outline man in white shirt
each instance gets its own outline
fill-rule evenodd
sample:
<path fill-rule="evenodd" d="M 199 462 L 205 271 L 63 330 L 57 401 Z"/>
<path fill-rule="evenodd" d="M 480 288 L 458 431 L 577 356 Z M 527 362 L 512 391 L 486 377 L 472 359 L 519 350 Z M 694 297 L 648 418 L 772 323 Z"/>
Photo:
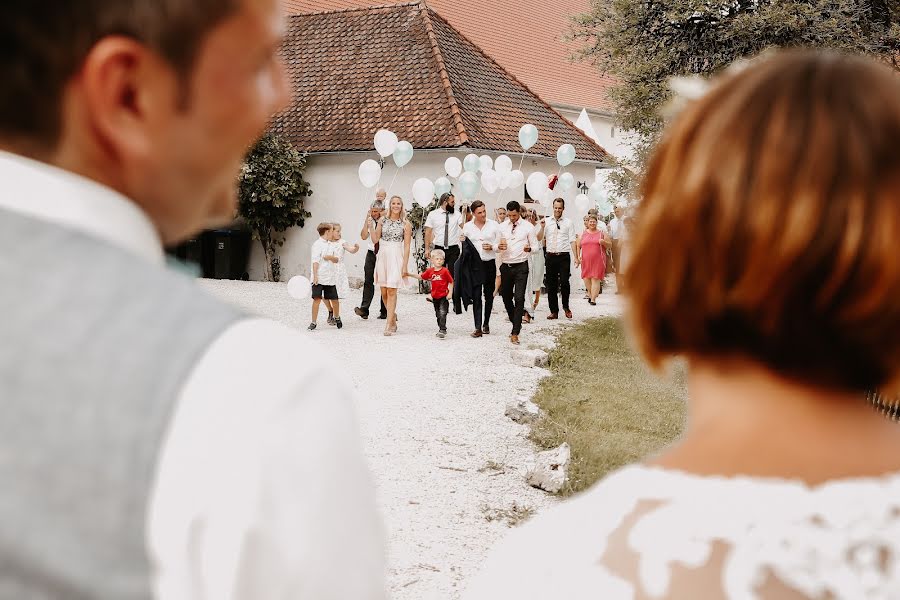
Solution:
<path fill-rule="evenodd" d="M 462 211 L 457 211 L 455 205 L 455 197 L 450 193 L 444 193 L 439 200 L 439 207 L 430 212 L 426 219 L 424 226 L 424 239 L 427 256 L 434 249 L 442 249 L 445 254 L 445 266 L 451 273 L 455 275 L 454 267 L 460 255 L 460 239 L 465 218 Z M 455 289 L 453 300 L 454 311 L 457 315 L 462 312 L 459 295 Z"/>
<path fill-rule="evenodd" d="M 246 316 L 204 294 L 194 282 L 165 269 L 163 249 L 201 229 L 230 221 L 235 213 L 235 182 L 245 151 L 290 98 L 279 54 L 284 29 L 278 0 L 73 0 L 52 3 L 13 2 L 4 7 L 0 100 L 0 270 L 5 291 L 0 296 L 0 407 L 5 415 L 0 422 L 0 598 L 153 598 L 157 600 L 384 599 L 383 534 L 356 427 L 351 384 L 323 348 L 281 324 Z"/>
<path fill-rule="evenodd" d="M 367 251 L 364 266 L 364 281 L 361 305 L 354 309 L 355 314 L 364 319 L 368 319 L 371 304 L 374 297 L 375 288 L 374 283 L 374 274 L 379 246 L 371 240 L 385 207 L 386 191 L 382 188 L 378 188 L 375 201 L 371 204 L 360 233 L 361 238 Z M 382 298 L 380 304 L 379 319 L 387 319 L 387 311 Z"/>
<path fill-rule="evenodd" d="M 512 323 L 511 344 L 520 345 L 519 337 L 523 320 L 526 291 L 529 270 L 528 261 L 531 250 L 542 240 L 535 227 L 520 217 L 521 207 L 517 201 L 510 201 L 507 205 L 507 220 L 500 225 L 501 275 L 501 293 L 507 313 Z"/>
<path fill-rule="evenodd" d="M 546 242 L 546 272 L 547 294 L 550 313 L 547 318 L 551 320 L 558 318 L 559 308 L 559 297 L 560 291 L 562 298 L 562 307 L 567 318 L 571 319 L 573 316 L 569 306 L 570 292 L 571 265 L 574 258 L 576 268 L 580 263 L 578 258 L 574 225 L 568 218 L 563 217 L 566 201 L 562 198 L 556 198 L 553 203 L 553 215 L 545 220 L 544 229 L 544 234 Z"/>
<path fill-rule="evenodd" d="M 497 255 L 497 250 L 500 240 L 500 226 L 494 221 L 486 218 L 487 211 L 484 202 L 477 200 L 470 206 L 474 218 L 463 226 L 463 238 L 468 238 L 477 249 L 481 259 L 483 280 L 480 293 L 475 296 L 473 304 L 473 311 L 475 327 L 472 337 L 479 338 L 484 334 L 490 334 L 490 316 L 492 311 L 497 271 L 496 261 Z M 484 298 L 483 303 L 481 293 Z"/>
<path fill-rule="evenodd" d="M 623 216 L 624 210 L 621 204 L 616 204 L 614 210 L 614 218 L 610 220 L 609 227 L 609 231 L 612 241 L 612 260 L 616 275 L 615 277 L 616 281 L 617 295 L 622 289 L 622 280 L 620 272 L 621 252 L 621 243 L 624 236 L 624 229 Z"/>

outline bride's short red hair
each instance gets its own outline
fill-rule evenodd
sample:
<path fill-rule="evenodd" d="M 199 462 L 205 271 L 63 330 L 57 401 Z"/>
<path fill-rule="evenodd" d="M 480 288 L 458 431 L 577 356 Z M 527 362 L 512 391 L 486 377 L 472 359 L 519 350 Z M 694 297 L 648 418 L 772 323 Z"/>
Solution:
<path fill-rule="evenodd" d="M 756 62 L 739 73 L 724 75 L 705 96 L 680 115 L 665 133 L 647 169 L 636 216 L 628 274 L 629 316 L 639 348 L 654 367 L 673 355 L 708 358 L 733 356 L 752 359 L 785 376 L 814 385 L 859 390 L 881 386 L 900 375 L 900 74 L 871 60 L 827 52 L 787 51 Z"/>

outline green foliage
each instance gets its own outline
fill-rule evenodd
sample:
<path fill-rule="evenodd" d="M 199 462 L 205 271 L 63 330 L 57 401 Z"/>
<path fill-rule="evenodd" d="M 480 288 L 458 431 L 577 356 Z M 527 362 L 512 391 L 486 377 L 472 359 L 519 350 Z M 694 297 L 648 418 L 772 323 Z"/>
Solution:
<path fill-rule="evenodd" d="M 410 221 L 412 230 L 413 252 L 419 272 L 423 272 L 428 266 L 428 260 L 425 254 L 424 237 L 424 224 L 427 217 L 430 212 L 438 207 L 438 199 L 434 198 L 432 202 L 426 207 L 421 206 L 417 202 L 413 202 L 411 207 L 407 213 L 407 219 Z M 419 288 L 420 293 L 427 293 L 429 282 L 419 281 Z"/>
<path fill-rule="evenodd" d="M 266 280 L 277 281 L 274 265 L 277 258 L 276 251 L 284 242 L 284 232 L 295 226 L 302 227 L 311 215 L 304 207 L 306 197 L 313 195 L 310 187 L 303 177 L 307 159 L 305 154 L 299 152 L 288 143 L 271 134 L 266 134 L 254 146 L 246 158 L 239 177 L 239 214 L 253 231 L 254 238 L 260 241 L 266 256 Z"/>
<path fill-rule="evenodd" d="M 634 172 L 640 172 L 662 129 L 661 107 L 672 97 L 667 85 L 670 77 L 714 74 L 738 59 L 752 57 L 767 49 L 786 47 L 817 47 L 876 56 L 900 69 L 900 1 L 888 0 L 593 0 L 591 13 L 575 18 L 572 36 L 584 44 L 580 55 L 620 82 L 608 92 L 621 126 L 637 133 L 631 170 L 619 169 L 611 177 L 621 194 L 634 197 Z"/>

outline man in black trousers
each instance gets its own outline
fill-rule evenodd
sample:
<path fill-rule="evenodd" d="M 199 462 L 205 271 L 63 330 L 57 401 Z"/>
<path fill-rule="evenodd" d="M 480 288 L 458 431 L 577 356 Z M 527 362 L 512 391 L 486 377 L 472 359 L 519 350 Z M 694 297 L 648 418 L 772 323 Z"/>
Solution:
<path fill-rule="evenodd" d="M 507 220 L 500 226 L 501 274 L 501 293 L 507 313 L 512 323 L 510 342 L 518 346 L 524 312 L 525 298 L 529 271 L 528 260 L 532 247 L 536 247 L 540 240 L 538 231 L 532 224 L 520 217 L 521 205 L 516 201 L 512 201 L 507 204 Z"/>
<path fill-rule="evenodd" d="M 355 313 L 363 319 L 368 319 L 371 303 L 373 299 L 375 290 L 374 281 L 374 274 L 378 245 L 372 242 L 372 235 L 383 212 L 386 193 L 382 188 L 376 192 L 376 199 L 372 204 L 368 213 L 360 234 L 368 250 L 366 256 L 364 268 L 364 281 L 362 301 L 360 306 L 354 309 Z M 379 319 L 386 319 L 387 313 L 382 299 L 380 310 Z"/>
<path fill-rule="evenodd" d="M 546 242 L 546 273 L 547 295 L 550 313 L 547 318 L 551 320 L 558 318 L 559 308 L 559 302 L 558 293 L 562 298 L 562 306 L 567 318 L 573 317 L 569 304 L 570 294 L 570 284 L 572 257 L 575 257 L 575 267 L 579 266 L 580 262 L 578 258 L 574 225 L 568 218 L 563 217 L 566 201 L 562 198 L 556 198 L 553 203 L 553 216 L 545 220 L 544 235 Z"/>

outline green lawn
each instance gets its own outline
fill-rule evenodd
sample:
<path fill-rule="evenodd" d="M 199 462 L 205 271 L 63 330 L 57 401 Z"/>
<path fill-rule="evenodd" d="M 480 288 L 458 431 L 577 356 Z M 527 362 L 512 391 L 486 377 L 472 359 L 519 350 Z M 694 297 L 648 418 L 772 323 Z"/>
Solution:
<path fill-rule="evenodd" d="M 567 441 L 573 450 L 568 485 L 561 492 L 565 496 L 587 488 L 610 471 L 653 453 L 677 437 L 682 430 L 687 396 L 683 369 L 677 368 L 669 378 L 662 379 L 651 373 L 631 349 L 619 318 L 606 318 L 587 322 L 562 334 L 550 356 L 553 375 L 542 382 L 534 400 L 547 415 L 533 427 L 531 437 L 540 447 L 551 448 Z"/>

